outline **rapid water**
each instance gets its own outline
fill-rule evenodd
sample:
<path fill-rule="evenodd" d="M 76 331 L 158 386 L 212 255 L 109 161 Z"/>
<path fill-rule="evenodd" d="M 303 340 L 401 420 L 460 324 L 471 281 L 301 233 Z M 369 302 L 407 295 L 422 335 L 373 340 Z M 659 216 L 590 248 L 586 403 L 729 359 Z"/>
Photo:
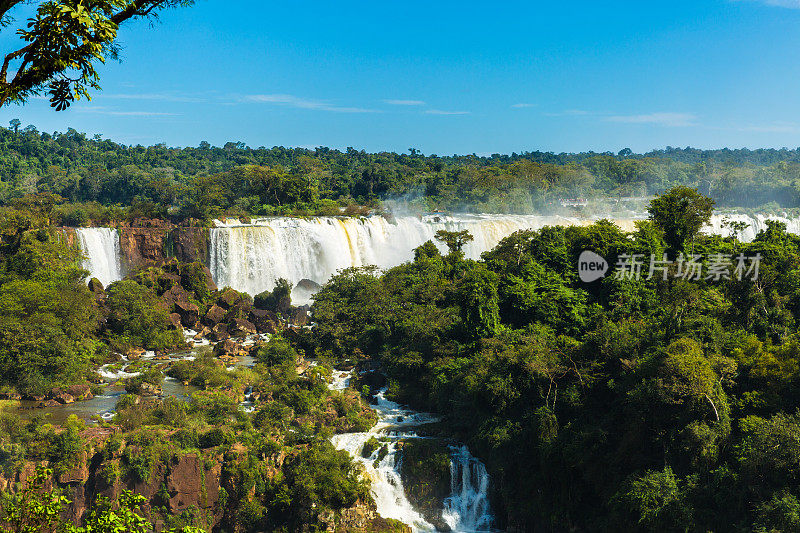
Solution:
<path fill-rule="evenodd" d="M 83 267 L 90 272 L 89 279 L 96 278 L 105 286 L 122 278 L 121 258 L 119 236 L 117 230 L 110 228 L 76 228 L 76 233 L 81 251 L 84 255 Z"/>
<path fill-rule="evenodd" d="M 379 416 L 378 423 L 367 432 L 335 435 L 331 440 L 336 448 L 347 452 L 363 466 L 365 474 L 371 483 L 372 492 L 379 516 L 398 520 L 408 525 L 416 532 L 436 532 L 435 526 L 430 523 L 412 506 L 405 493 L 400 472 L 399 456 L 400 442 L 405 439 L 420 438 L 413 429 L 423 424 L 438 421 L 433 415 L 413 411 L 386 399 L 382 390 L 377 396 L 377 404 L 372 406 Z M 488 499 L 489 478 L 483 464 L 471 455 L 465 446 L 452 448 L 451 463 L 451 485 L 452 493 L 444 502 L 443 519 L 454 533 L 491 532 L 492 517 Z M 362 455 L 363 446 L 374 436 L 388 450 L 384 457 L 380 458 L 380 446 L 366 459 Z M 343 372 L 335 372 L 331 390 L 343 390 L 348 387 L 352 374 Z"/>

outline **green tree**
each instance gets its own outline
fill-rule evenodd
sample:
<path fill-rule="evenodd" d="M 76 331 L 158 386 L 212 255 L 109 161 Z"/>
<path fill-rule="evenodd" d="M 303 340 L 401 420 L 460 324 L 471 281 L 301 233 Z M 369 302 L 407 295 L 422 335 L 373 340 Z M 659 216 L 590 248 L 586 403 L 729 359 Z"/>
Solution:
<path fill-rule="evenodd" d="M 670 253 L 675 254 L 683 251 L 686 241 L 695 237 L 703 226 L 708 222 L 713 212 L 714 201 L 702 195 L 695 189 L 684 186 L 676 186 L 652 201 L 648 209 L 651 218 L 654 222 L 664 233 L 664 238 Z"/>
<path fill-rule="evenodd" d="M 31 96 L 40 95 L 46 88 L 53 108 L 59 111 L 67 108 L 76 98 L 89 97 L 89 89 L 99 89 L 99 75 L 95 68 L 96 64 L 118 56 L 117 34 L 120 24 L 130 20 L 152 18 L 165 8 L 190 5 L 193 0 L 104 0 L 86 3 L 80 0 L 38 0 L 34 2 L 19 0 L 6 0 L 0 3 L 0 19 L 4 26 L 10 25 L 23 4 L 36 3 L 35 14 L 17 32 L 23 42 L 18 48 L 7 53 L 0 69 L 0 105 L 23 102 Z"/>

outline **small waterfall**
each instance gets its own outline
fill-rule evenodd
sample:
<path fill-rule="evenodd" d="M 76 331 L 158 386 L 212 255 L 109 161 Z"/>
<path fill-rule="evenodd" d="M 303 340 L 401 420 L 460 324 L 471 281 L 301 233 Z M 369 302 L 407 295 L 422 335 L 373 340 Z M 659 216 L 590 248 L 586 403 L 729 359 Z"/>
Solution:
<path fill-rule="evenodd" d="M 427 521 L 412 505 L 406 496 L 400 472 L 399 445 L 402 440 L 420 438 L 414 430 L 417 426 L 439 420 L 432 415 L 413 411 L 385 398 L 385 389 L 376 395 L 377 403 L 371 407 L 378 413 L 378 423 L 367 432 L 335 435 L 331 440 L 336 448 L 346 451 L 363 466 L 364 472 L 371 483 L 372 494 L 377 505 L 378 514 L 383 517 L 396 519 L 410 526 L 414 532 L 431 533 L 437 531 L 435 526 Z M 493 521 L 488 498 L 489 478 L 484 465 L 470 454 L 466 446 L 453 446 L 451 450 L 451 495 L 443 501 L 442 518 L 454 533 L 492 532 L 491 526 Z M 348 387 L 352 374 L 348 372 L 335 372 L 329 389 L 341 391 Z M 365 444 L 373 437 L 379 440 L 381 445 L 366 458 L 361 453 Z M 386 446 L 385 456 L 381 457 L 380 446 Z"/>
<path fill-rule="evenodd" d="M 491 512 L 488 498 L 489 478 L 484 465 L 470 454 L 466 446 L 453 447 L 453 453 L 451 457 L 451 496 L 446 499 L 444 503 L 443 518 L 453 532 L 476 532 L 491 531 L 493 519 Z"/>
<path fill-rule="evenodd" d="M 76 232 L 81 250 L 84 255 L 83 267 L 90 272 L 89 279 L 95 277 L 105 286 L 115 281 L 122 279 L 122 274 L 119 236 L 117 230 L 112 228 L 76 228 Z"/>

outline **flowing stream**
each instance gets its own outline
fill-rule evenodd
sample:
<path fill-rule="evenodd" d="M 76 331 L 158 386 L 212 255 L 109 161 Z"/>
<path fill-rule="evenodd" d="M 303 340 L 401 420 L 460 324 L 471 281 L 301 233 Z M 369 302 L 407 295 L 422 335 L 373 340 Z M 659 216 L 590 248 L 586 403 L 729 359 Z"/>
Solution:
<path fill-rule="evenodd" d="M 76 228 L 76 233 L 81 251 L 84 255 L 83 267 L 90 272 L 89 279 L 95 277 L 105 286 L 115 281 L 122 279 L 121 257 L 119 236 L 117 230 L 112 228 Z"/>
<path fill-rule="evenodd" d="M 417 412 L 386 399 L 384 390 L 376 395 L 377 404 L 371 405 L 378 415 L 378 423 L 367 432 L 335 435 L 331 440 L 337 449 L 344 450 L 363 466 L 365 474 L 370 482 L 378 513 L 381 517 L 396 519 L 408 525 L 416 532 L 437 532 L 436 527 L 425 519 L 411 504 L 405 493 L 400 472 L 401 441 L 420 437 L 415 430 L 421 425 L 437 421 L 436 417 L 430 414 Z M 442 518 L 452 532 L 459 533 L 492 532 L 492 516 L 488 498 L 489 478 L 484 465 L 469 453 L 465 446 L 451 447 L 451 494 L 443 503 Z M 351 373 L 335 371 L 331 388 L 335 390 L 343 390 L 348 387 L 351 377 Z M 368 457 L 362 457 L 362 448 L 373 437 L 386 447 L 386 454 L 381 458 L 380 446 Z"/>

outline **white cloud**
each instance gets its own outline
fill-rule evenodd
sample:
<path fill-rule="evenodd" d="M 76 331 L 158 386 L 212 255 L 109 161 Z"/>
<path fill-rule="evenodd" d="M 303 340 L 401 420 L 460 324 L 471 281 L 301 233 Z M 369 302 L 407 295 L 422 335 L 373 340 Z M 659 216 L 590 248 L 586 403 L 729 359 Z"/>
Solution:
<path fill-rule="evenodd" d="M 425 102 L 420 100 L 395 99 L 394 99 L 388 99 L 383 102 L 390 105 L 405 106 L 421 106 L 425 105 Z"/>
<path fill-rule="evenodd" d="M 605 121 L 630 124 L 650 124 L 671 127 L 686 127 L 696 125 L 697 116 L 687 113 L 658 112 L 656 113 L 633 115 L 618 115 L 606 117 Z"/>
<path fill-rule="evenodd" d="M 471 113 L 468 111 L 450 111 L 444 110 L 433 109 L 425 111 L 426 114 L 437 115 L 466 115 Z"/>
<path fill-rule="evenodd" d="M 177 94 L 161 93 L 146 93 L 138 94 L 134 93 L 126 94 L 107 94 L 99 93 L 98 97 L 127 100 L 167 101 L 172 102 L 195 103 L 199 103 L 206 102 L 206 99 L 198 97 Z"/>
<path fill-rule="evenodd" d="M 800 131 L 800 127 L 797 123 L 783 122 L 776 122 L 771 124 L 749 125 L 743 126 L 735 129 L 743 132 L 766 133 L 796 133 Z"/>
<path fill-rule="evenodd" d="M 152 117 L 180 116 L 180 114 L 163 112 L 141 111 L 121 111 L 98 106 L 92 106 L 86 107 L 77 105 L 72 107 L 76 112 L 96 114 L 112 116 Z"/>
<path fill-rule="evenodd" d="M 792 9 L 800 9 L 800 0 L 755 0 L 765 4 L 771 6 L 787 8 Z"/>
<path fill-rule="evenodd" d="M 250 95 L 243 97 L 245 102 L 273 104 L 302 109 L 314 110 L 345 113 L 375 113 L 381 111 L 355 107 L 337 106 L 323 101 L 311 100 L 291 95 L 281 94 L 260 94 L 258 95 Z"/>
<path fill-rule="evenodd" d="M 518 103 L 511 106 L 513 108 L 530 108 L 538 106 L 536 105 L 538 104 L 526 103 Z"/>

